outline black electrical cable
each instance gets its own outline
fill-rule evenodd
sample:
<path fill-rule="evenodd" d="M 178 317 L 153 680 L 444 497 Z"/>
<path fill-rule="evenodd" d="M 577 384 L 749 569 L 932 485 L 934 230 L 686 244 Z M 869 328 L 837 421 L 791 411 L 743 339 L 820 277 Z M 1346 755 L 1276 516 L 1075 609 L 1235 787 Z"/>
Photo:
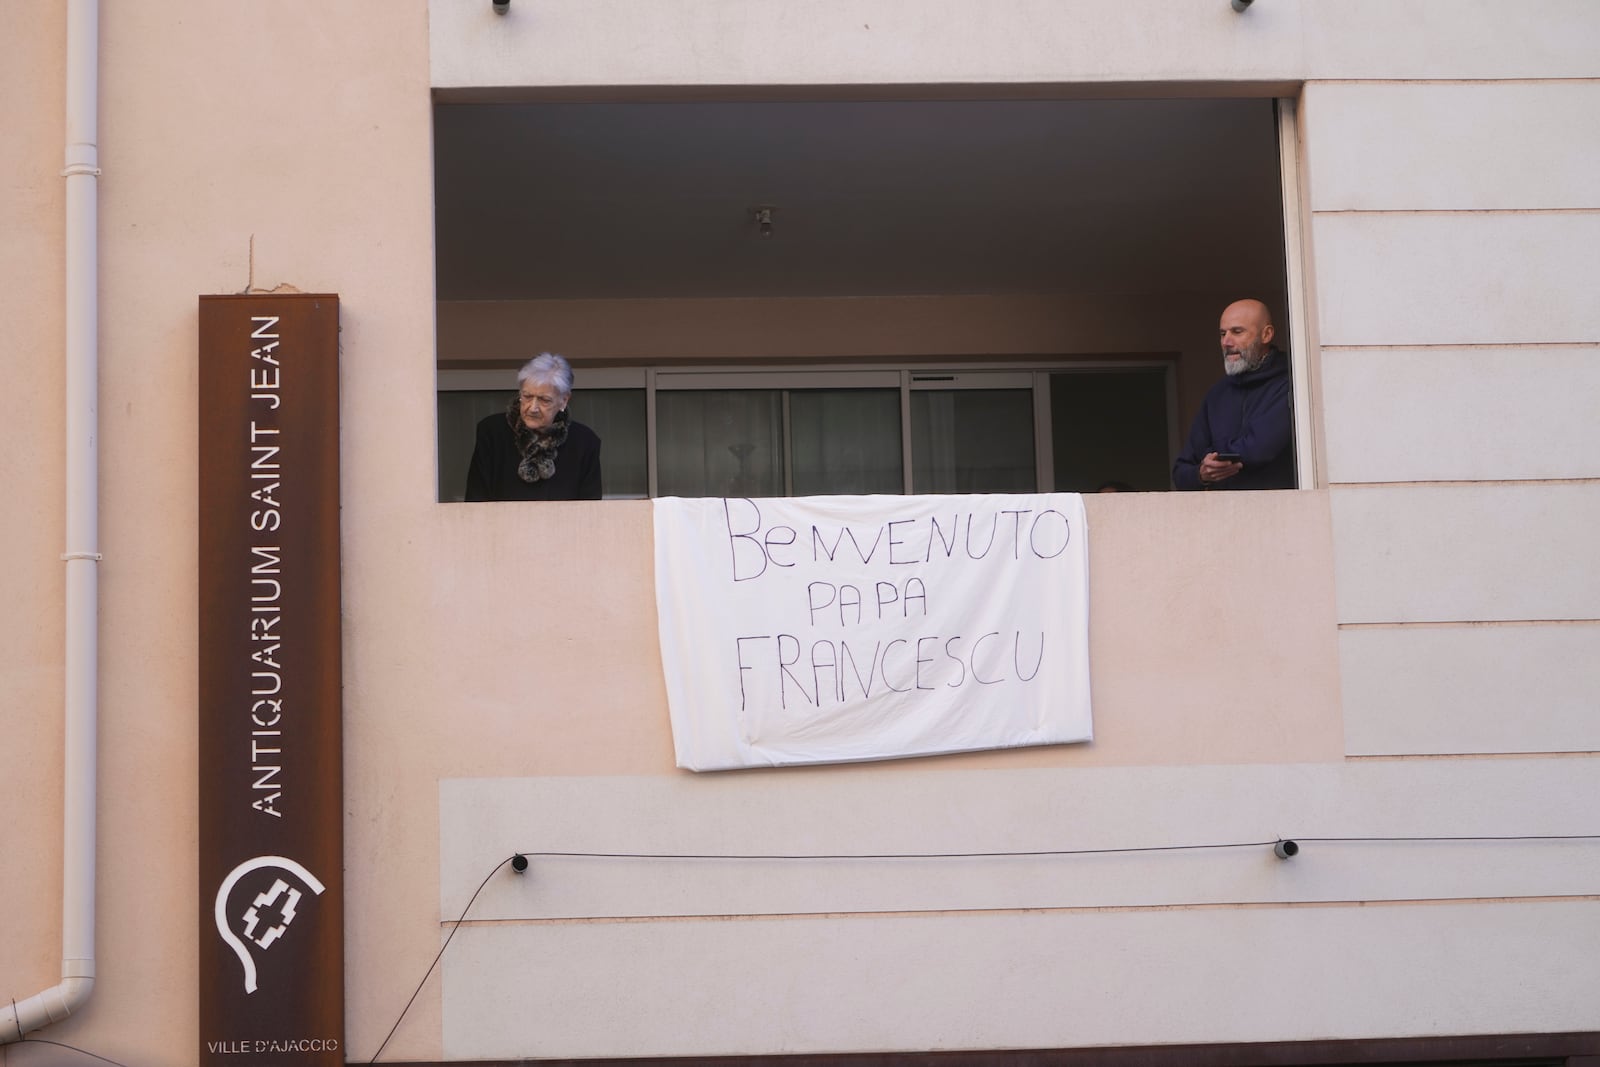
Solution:
<path fill-rule="evenodd" d="M 376 1062 L 404 1018 L 487 883 L 503 867 L 520 857 L 619 859 L 779 861 L 948 859 L 989 858 L 1012 858 L 1139 853 L 1269 847 L 1291 838 L 1281 838 L 1259 841 L 1084 849 L 908 853 L 797 853 L 775 854 L 610 852 L 521 850 L 498 862 L 473 893 L 393 1027 L 369 1062 Z M 1508 835 L 1320 837 L 1294 837 L 1297 842 L 1330 843 L 1553 841 L 1600 840 L 1600 834 L 1590 835 Z"/>
<path fill-rule="evenodd" d="M 485 877 L 469 899 L 460 916 L 455 921 L 449 934 L 391 1029 L 369 1062 L 376 1062 L 379 1056 L 387 1045 L 422 989 L 464 921 L 473 904 L 490 879 L 515 857 L 509 856 L 497 863 Z"/>
<path fill-rule="evenodd" d="M 794 854 L 720 854 L 553 851 L 527 850 L 519 853 L 529 857 L 554 858 L 616 858 L 682 860 L 738 860 L 745 861 L 776 860 L 785 861 L 808 860 L 881 860 L 1039 857 L 1077 855 L 1263 847 L 1275 844 L 1277 839 L 1262 841 L 1183 845 L 1137 846 L 1114 848 L 1018 851 L 902 853 Z"/>
<path fill-rule="evenodd" d="M 525 850 L 519 853 L 528 857 L 622 859 L 780 861 L 811 860 L 884 860 L 917 859 L 1016 858 L 1267 847 L 1289 839 L 1301 842 L 1331 843 L 1524 841 L 1600 840 L 1600 835 L 1410 836 L 1307 837 L 1292 835 L 1288 837 L 1259 841 L 1106 848 L 967 852 L 805 854 L 741 854 L 554 851 Z"/>
<path fill-rule="evenodd" d="M 1554 835 L 1451 835 L 1429 836 L 1372 836 L 1350 837 L 1295 837 L 1296 841 L 1322 843 L 1372 843 L 1395 842 L 1403 843 L 1416 842 L 1498 842 L 1521 841 L 1567 841 L 1600 840 L 1600 834 L 1558 834 Z"/>
<path fill-rule="evenodd" d="M 549 851 L 526 850 L 500 860 L 481 882 L 454 923 L 451 931 L 370 1062 L 376 1063 L 464 922 L 473 904 L 494 874 L 519 856 L 554 858 L 777 861 L 1014 858 L 1226 849 L 1273 846 L 1286 838 L 1261 841 L 1085 849 L 910 853 L 840 853 L 740 854 Z M 1295 837 L 1294 841 L 1317 843 L 1389 843 L 1567 841 L 1600 840 L 1600 834 L 1566 835 L 1429 835 L 1407 836 Z M 53 1045 L 120 1067 L 128 1065 L 68 1044 L 44 1038 L 25 1037 L 19 1042 Z"/>
<path fill-rule="evenodd" d="M 50 1045 L 66 1049 L 118 1067 L 128 1067 L 128 1065 L 69 1044 L 44 1038 L 25 1037 L 18 1043 L 25 1044 L 36 1043 Z"/>

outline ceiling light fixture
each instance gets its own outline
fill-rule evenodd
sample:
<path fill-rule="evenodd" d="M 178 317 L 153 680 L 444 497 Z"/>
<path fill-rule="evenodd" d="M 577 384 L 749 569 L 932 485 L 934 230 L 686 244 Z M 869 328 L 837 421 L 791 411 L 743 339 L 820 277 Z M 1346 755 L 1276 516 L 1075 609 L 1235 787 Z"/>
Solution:
<path fill-rule="evenodd" d="M 1238 13 L 1244 13 L 1251 5 L 1254 0 L 1231 0 L 1231 5 L 1233 10 Z"/>

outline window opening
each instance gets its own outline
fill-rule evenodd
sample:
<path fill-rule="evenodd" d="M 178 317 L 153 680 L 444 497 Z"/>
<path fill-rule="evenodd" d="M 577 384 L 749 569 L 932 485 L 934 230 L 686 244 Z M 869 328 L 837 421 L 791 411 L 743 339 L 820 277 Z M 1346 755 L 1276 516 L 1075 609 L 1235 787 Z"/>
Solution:
<path fill-rule="evenodd" d="M 1049 442 L 1053 464 L 1052 488 L 1067 491 L 1089 491 L 1109 482 L 1121 482 L 1143 488 L 1165 486 L 1176 446 L 1170 431 L 1168 376 L 1157 367 L 1093 373 L 1062 371 L 1050 372 L 1047 391 L 1052 431 Z"/>
<path fill-rule="evenodd" d="M 1076 99 L 1066 85 L 1060 98 L 1029 92 L 1010 99 L 919 99 L 913 87 L 860 88 L 865 99 L 679 100 L 598 98 L 591 100 L 440 100 L 434 105 L 439 499 L 459 499 L 476 420 L 501 410 L 500 383 L 468 389 L 452 379 L 514 364 L 545 347 L 563 352 L 580 368 L 573 414 L 601 434 L 607 497 L 734 491 L 790 494 L 1094 489 L 1109 480 L 1160 490 L 1205 388 L 1221 375 L 1212 326 L 1221 307 L 1244 295 L 1266 300 L 1294 359 L 1299 484 L 1315 483 L 1294 102 L 1262 98 Z M 777 205 L 777 232 L 762 237 L 749 214 L 753 204 Z M 703 346 L 728 364 L 686 373 L 680 363 Z M 1093 365 L 1048 361 L 1065 352 L 1106 353 Z M 785 371 L 802 344 L 813 366 Z M 976 382 L 991 372 L 1019 375 L 1017 383 Z M 862 380 L 858 369 L 876 363 L 881 380 Z"/>
<path fill-rule="evenodd" d="M 657 442 L 659 495 L 667 496 L 732 496 L 765 497 L 785 495 L 785 447 L 781 391 L 775 390 L 665 391 L 657 394 Z"/>
<path fill-rule="evenodd" d="M 1032 397 L 1030 389 L 923 389 L 912 392 L 913 491 L 917 493 L 993 493 L 1032 492 L 1037 486 Z"/>
<path fill-rule="evenodd" d="M 601 438 L 605 496 L 609 498 L 641 498 L 648 495 L 646 436 L 646 393 L 643 388 L 575 389 L 570 407 L 575 418 L 595 431 Z M 438 444 L 438 500 L 458 502 L 465 498 L 466 474 L 474 447 L 477 422 L 485 417 L 504 413 L 515 390 L 514 371 L 504 375 L 510 384 L 498 389 L 440 389 L 437 394 Z"/>
<path fill-rule="evenodd" d="M 1090 492 L 1106 481 L 1122 481 L 1144 490 L 1167 489 L 1167 457 L 1178 436 L 1173 420 L 1174 363 L 1145 361 L 1138 364 L 1081 363 L 1011 371 L 960 368 L 925 371 L 874 369 L 647 371 L 578 369 L 570 411 L 602 436 L 607 498 L 637 498 L 649 495 L 676 496 L 764 496 L 921 493 Z M 444 373 L 438 399 L 440 500 L 462 500 L 477 420 L 504 412 L 514 389 L 514 371 Z"/>
<path fill-rule="evenodd" d="M 902 492 L 904 476 L 902 458 L 899 391 L 894 389 L 789 391 L 793 473 L 790 495 L 857 494 L 892 494 Z"/>

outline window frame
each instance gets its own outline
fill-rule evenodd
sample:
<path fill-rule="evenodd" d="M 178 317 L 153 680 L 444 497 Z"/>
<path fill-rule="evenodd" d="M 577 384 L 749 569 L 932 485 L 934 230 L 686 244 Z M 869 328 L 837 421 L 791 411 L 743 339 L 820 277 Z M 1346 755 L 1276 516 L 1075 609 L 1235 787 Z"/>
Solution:
<path fill-rule="evenodd" d="M 1303 170 L 1297 97 L 1280 96 L 1274 98 L 1277 123 L 1284 247 L 1284 288 L 1290 340 L 1292 442 L 1295 456 L 1296 489 L 1317 489 L 1321 450 L 1320 408 L 1312 403 L 1314 397 L 1320 401 L 1320 388 L 1314 389 L 1313 372 L 1320 374 L 1320 341 L 1314 334 L 1313 298 L 1307 271 L 1310 223 L 1307 207 L 1310 201 Z"/>
<path fill-rule="evenodd" d="M 1178 357 L 1103 358 L 981 362 L 977 361 L 856 364 L 805 363 L 788 366 L 717 364 L 663 367 L 575 367 L 582 391 L 641 388 L 645 392 L 647 493 L 650 500 L 659 496 L 656 397 L 662 391 L 731 390 L 778 390 L 784 393 L 785 490 L 790 490 L 791 442 L 787 419 L 788 391 L 800 389 L 899 389 L 903 493 L 912 495 L 911 393 L 917 391 L 1030 389 L 1034 422 L 1035 491 L 1050 492 L 1055 480 L 1050 394 L 1051 376 L 1063 373 L 1107 373 L 1159 369 L 1163 375 L 1168 456 L 1175 454 L 1183 438 L 1178 405 Z M 437 368 L 436 392 L 516 390 L 516 366 L 497 368 L 451 369 Z"/>

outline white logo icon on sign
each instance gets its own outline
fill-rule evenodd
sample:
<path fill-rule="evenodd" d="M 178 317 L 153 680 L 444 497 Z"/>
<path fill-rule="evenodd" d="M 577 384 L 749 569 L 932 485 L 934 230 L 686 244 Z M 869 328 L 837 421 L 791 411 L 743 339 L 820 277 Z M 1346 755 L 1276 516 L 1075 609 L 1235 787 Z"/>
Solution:
<path fill-rule="evenodd" d="M 243 967 L 245 992 L 252 993 L 257 990 L 257 967 L 245 938 L 264 951 L 281 937 L 296 917 L 303 893 L 281 878 L 276 879 L 269 888 L 257 894 L 241 916 L 243 938 L 234 932 L 227 913 L 228 897 L 240 880 L 256 871 L 269 868 L 281 870 L 302 882 L 315 894 L 320 895 L 326 888 L 310 871 L 294 860 L 279 856 L 259 856 L 239 864 L 223 879 L 215 898 L 214 917 L 218 933 L 237 955 Z M 277 921 L 268 923 L 275 913 Z"/>

